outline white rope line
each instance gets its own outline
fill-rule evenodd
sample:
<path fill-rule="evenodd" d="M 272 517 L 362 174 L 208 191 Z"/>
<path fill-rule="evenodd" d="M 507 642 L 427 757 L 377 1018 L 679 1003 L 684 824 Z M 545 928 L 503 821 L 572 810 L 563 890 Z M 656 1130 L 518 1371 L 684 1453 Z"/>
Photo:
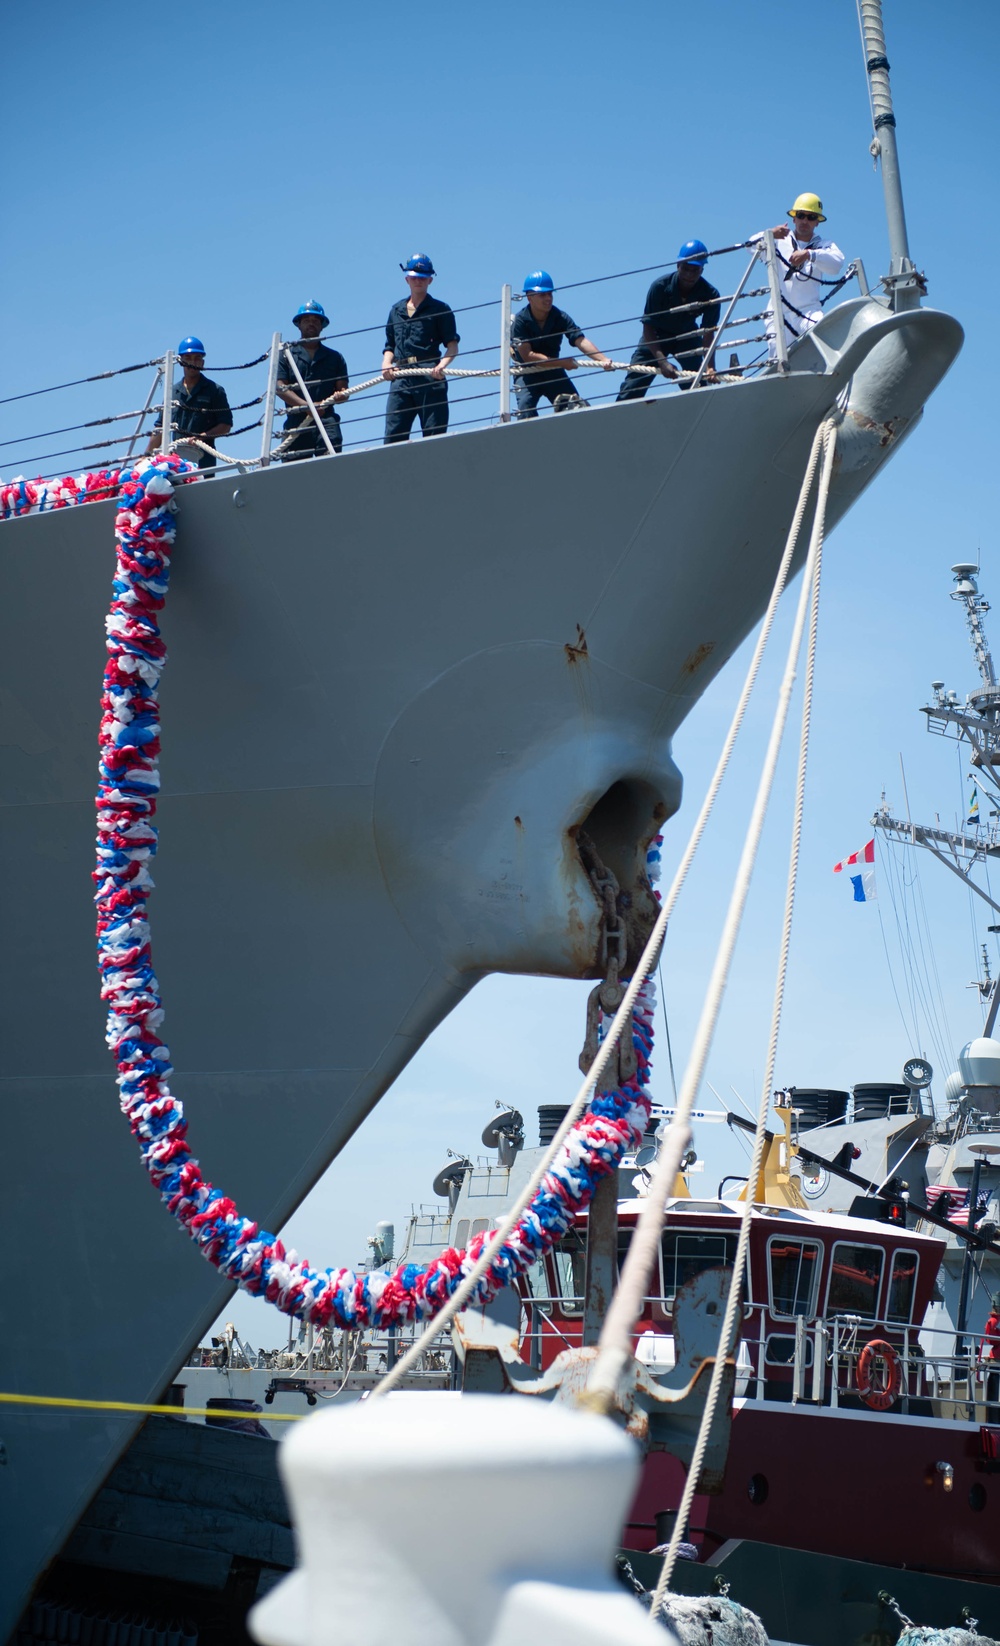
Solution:
<path fill-rule="evenodd" d="M 613 360 L 607 364 L 585 357 L 559 356 L 546 363 L 514 363 L 509 369 L 517 375 L 562 370 L 568 372 L 584 369 L 614 370 L 654 376 L 660 373 L 660 367 Z M 323 411 L 355 395 L 403 377 L 430 377 L 435 372 L 432 366 L 418 367 L 395 367 L 393 379 L 387 379 L 380 373 L 314 403 L 318 412 Z M 461 379 L 501 377 L 503 368 L 460 368 L 446 367 L 443 377 Z M 697 372 L 678 368 L 675 380 L 693 379 Z M 719 381 L 736 382 L 741 381 L 741 374 L 718 374 Z M 726 346 L 735 347 L 758 339 L 738 339 Z M 288 406 L 286 411 L 308 410 L 304 407 Z M 298 434 L 307 425 L 301 424 L 294 432 Z"/>
<path fill-rule="evenodd" d="M 245 465 L 245 460 L 237 459 L 227 455 L 219 451 L 201 437 L 190 435 L 183 435 L 171 443 L 170 452 L 176 452 L 179 447 L 185 445 L 193 445 L 227 465 L 239 467 Z"/>
<path fill-rule="evenodd" d="M 735 1340 L 753 1215 L 765 1144 L 766 1124 L 775 1066 L 787 973 L 800 853 L 814 683 L 825 517 L 836 447 L 836 426 L 830 419 L 822 427 L 824 451 L 806 570 L 779 705 L 780 724 L 772 737 L 774 758 L 767 781 L 770 788 L 795 678 L 795 670 L 808 605 L 809 627 L 793 822 L 781 940 L 764 1077 L 746 1191 L 725 1312 L 705 1406 L 675 1522 L 651 1606 L 651 1614 L 656 1617 L 668 1591 L 687 1523 L 720 1395 L 727 1360 Z"/>
<path fill-rule="evenodd" d="M 743 686 L 717 766 L 667 894 L 635 972 L 596 1057 L 543 1157 L 467 1276 L 383 1381 L 372 1391 L 371 1399 L 390 1391 L 433 1339 L 460 1311 L 526 1209 L 605 1070 L 644 982 L 655 966 L 668 925 L 722 783 L 756 680 L 791 564 L 818 455 L 821 433 L 818 429 L 812 448 L 807 474 Z"/>
<path fill-rule="evenodd" d="M 563 371 L 569 372 L 581 369 L 613 370 L 655 375 L 660 371 L 660 367 L 612 360 L 607 365 L 588 357 L 558 356 L 547 362 L 513 363 L 510 368 L 515 374 Z M 317 410 L 322 410 L 351 396 L 402 377 L 431 376 L 435 370 L 432 366 L 414 367 L 395 367 L 393 379 L 385 379 L 381 373 L 351 386 L 324 400 L 315 402 Z M 450 378 L 497 378 L 502 375 L 503 368 L 461 368 L 445 367 L 443 375 Z M 697 372 L 678 369 L 678 377 L 694 377 Z M 290 410 L 306 409 L 293 406 Z M 730 380 L 737 381 L 737 377 L 733 375 Z"/>

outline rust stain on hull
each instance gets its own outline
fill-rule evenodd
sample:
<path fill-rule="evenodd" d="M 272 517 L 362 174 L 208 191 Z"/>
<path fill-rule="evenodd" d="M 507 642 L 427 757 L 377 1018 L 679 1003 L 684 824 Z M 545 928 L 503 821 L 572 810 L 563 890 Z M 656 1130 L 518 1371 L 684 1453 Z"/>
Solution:
<path fill-rule="evenodd" d="M 856 410 L 849 410 L 847 414 L 861 430 L 867 433 L 877 434 L 880 447 L 886 447 L 898 435 L 900 419 L 896 418 L 891 419 L 884 423 L 879 423 Z"/>
<path fill-rule="evenodd" d="M 699 644 L 685 659 L 681 665 L 681 674 L 690 677 L 694 675 L 715 649 L 715 641 L 706 641 Z"/>

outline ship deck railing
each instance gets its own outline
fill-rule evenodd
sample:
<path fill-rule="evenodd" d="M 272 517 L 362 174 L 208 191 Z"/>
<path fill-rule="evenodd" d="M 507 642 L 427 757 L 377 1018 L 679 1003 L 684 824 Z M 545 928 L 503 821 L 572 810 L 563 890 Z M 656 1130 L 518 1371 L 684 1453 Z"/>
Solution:
<path fill-rule="evenodd" d="M 980 1341 L 974 1332 L 859 1314 L 779 1316 L 768 1303 L 744 1303 L 742 1332 L 736 1350 L 736 1396 L 762 1402 L 856 1409 L 863 1405 L 858 1386 L 858 1366 L 864 1347 L 875 1339 L 888 1343 L 899 1364 L 899 1389 L 890 1410 L 903 1415 L 926 1416 L 956 1421 L 1000 1425 L 1000 1382 L 995 1390 L 986 1385 L 991 1363 L 980 1360 Z M 535 1368 L 566 1348 L 580 1348 L 584 1297 L 566 1295 L 553 1298 L 526 1298 L 521 1356 Z M 649 1295 L 636 1333 L 635 1354 L 655 1373 L 672 1367 L 672 1296 Z M 994 1371 L 1000 1380 L 999 1360 Z"/>
<path fill-rule="evenodd" d="M 141 456 L 174 393 L 176 355 L 171 352 L 60 384 L 29 388 L 0 398 L 0 485 L 18 480 L 43 484 L 80 471 L 118 471 Z M 462 338 L 454 371 L 486 374 L 451 377 L 449 437 L 509 422 L 518 416 L 512 388 L 515 365 L 508 342 L 512 304 L 522 298 L 506 285 L 497 298 L 454 308 Z M 725 387 L 773 370 L 764 326 L 768 305 L 781 300 L 772 245 L 765 258 L 758 241 L 745 240 L 712 252 L 708 272 L 721 291 L 720 326 L 715 338 L 715 365 Z M 265 347 L 261 339 L 240 364 L 207 362 L 204 375 L 224 379 L 234 417 L 234 428 L 221 442 L 217 467 L 193 478 L 200 480 L 255 470 L 285 458 L 284 406 L 274 399 L 278 368 L 288 341 L 276 332 Z M 640 339 L 645 295 L 650 280 L 676 266 L 668 263 L 582 279 L 557 288 L 556 297 L 604 354 L 626 366 Z M 389 382 L 382 379 L 383 323 L 327 333 L 320 339 L 347 354 L 351 385 L 369 385 L 339 406 L 344 456 L 382 444 Z M 577 391 L 591 408 L 615 401 L 623 374 L 571 363 L 585 358 L 570 348 L 561 361 L 573 374 Z M 674 381 L 655 375 L 649 393 L 675 395 L 700 382 L 701 372 Z M 862 262 L 855 260 L 826 295 L 835 301 L 850 278 L 867 295 L 868 287 Z M 673 339 L 669 346 L 697 350 L 698 335 L 694 330 L 686 340 Z M 152 371 L 144 392 L 128 387 Z M 325 456 L 319 416 L 311 414 Z M 191 445 L 180 436 L 172 447 Z M 542 401 L 540 416 L 553 414 Z"/>
<path fill-rule="evenodd" d="M 767 1304 L 746 1305 L 741 1347 L 746 1348 L 749 1367 L 745 1392 L 750 1398 L 836 1409 L 843 1407 L 857 1409 L 865 1403 L 858 1386 L 858 1366 L 867 1345 L 878 1340 L 889 1345 L 899 1365 L 899 1390 L 890 1408 L 894 1413 L 982 1424 L 1000 1424 L 1000 1360 L 992 1373 L 990 1362 L 981 1360 L 979 1336 L 971 1331 L 858 1314 L 789 1317 L 778 1326 Z M 999 1377 L 996 1389 L 986 1385 L 990 1374 Z"/>
<path fill-rule="evenodd" d="M 265 1370 L 287 1377 L 302 1377 L 384 1371 L 409 1348 L 424 1328 L 411 1323 L 397 1329 L 321 1330 L 310 1338 L 307 1332 L 297 1344 L 268 1350 L 252 1348 L 240 1339 L 230 1344 L 216 1340 L 193 1351 L 186 1365 L 194 1368 L 213 1368 L 226 1371 Z M 443 1331 L 424 1351 L 419 1366 L 426 1372 L 449 1371 L 453 1362 L 453 1350 L 449 1334 Z"/>

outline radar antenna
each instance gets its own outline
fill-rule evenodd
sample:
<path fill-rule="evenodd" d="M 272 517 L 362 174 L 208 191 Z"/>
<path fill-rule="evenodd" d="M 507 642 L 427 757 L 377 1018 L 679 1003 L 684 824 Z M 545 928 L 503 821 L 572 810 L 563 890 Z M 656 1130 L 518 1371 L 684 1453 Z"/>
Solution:
<path fill-rule="evenodd" d="M 968 744 L 977 786 L 993 804 L 985 821 L 977 815 L 959 832 L 896 819 L 890 812 L 884 792 L 871 824 L 888 837 L 927 849 L 1000 915 L 1000 904 L 970 877 L 977 863 L 1000 856 L 1000 723 L 1000 688 L 983 621 L 991 606 L 978 590 L 979 566 L 965 561 L 952 566 L 955 583 L 951 598 L 963 605 L 981 686 L 965 698 L 964 706 L 955 690 L 948 690 L 942 680 L 932 681 L 933 702 L 923 707 L 929 732 Z M 993 988 L 991 1020 L 1000 1001 L 1000 990 Z"/>

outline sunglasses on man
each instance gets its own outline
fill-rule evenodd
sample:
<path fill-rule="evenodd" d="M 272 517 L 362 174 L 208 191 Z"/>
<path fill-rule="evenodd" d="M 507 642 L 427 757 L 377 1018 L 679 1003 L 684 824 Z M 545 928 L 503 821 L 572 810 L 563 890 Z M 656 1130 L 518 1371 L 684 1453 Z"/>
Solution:
<path fill-rule="evenodd" d="M 802 220 L 814 222 L 819 222 L 819 215 L 816 213 L 799 211 L 794 214 L 796 220 Z"/>

